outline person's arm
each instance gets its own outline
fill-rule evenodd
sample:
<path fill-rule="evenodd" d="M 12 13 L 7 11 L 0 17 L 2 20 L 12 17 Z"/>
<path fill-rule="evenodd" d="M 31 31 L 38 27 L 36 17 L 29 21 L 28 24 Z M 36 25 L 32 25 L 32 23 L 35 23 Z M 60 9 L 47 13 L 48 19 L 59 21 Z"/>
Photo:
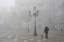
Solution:
<path fill-rule="evenodd" d="M 45 30 L 44 31 L 45 33 Z"/>
<path fill-rule="evenodd" d="M 49 32 L 49 27 L 48 30 Z"/>
<path fill-rule="evenodd" d="M 45 33 L 45 28 L 44 31 Z"/>

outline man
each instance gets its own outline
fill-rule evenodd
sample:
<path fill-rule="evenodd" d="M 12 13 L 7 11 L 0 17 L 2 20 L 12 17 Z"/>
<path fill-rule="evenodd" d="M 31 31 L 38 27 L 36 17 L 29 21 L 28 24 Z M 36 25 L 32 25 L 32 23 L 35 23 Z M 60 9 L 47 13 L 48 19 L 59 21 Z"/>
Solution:
<path fill-rule="evenodd" d="M 45 37 L 47 40 L 48 38 L 48 34 L 49 28 L 46 26 L 44 31 L 46 36 Z"/>

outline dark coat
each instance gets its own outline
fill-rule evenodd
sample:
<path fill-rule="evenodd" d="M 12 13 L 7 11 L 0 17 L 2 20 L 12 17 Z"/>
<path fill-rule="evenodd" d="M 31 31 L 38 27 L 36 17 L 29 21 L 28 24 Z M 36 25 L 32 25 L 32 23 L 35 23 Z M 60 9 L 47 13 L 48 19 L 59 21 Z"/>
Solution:
<path fill-rule="evenodd" d="M 44 32 L 47 33 L 48 33 L 49 29 L 46 25 Z"/>

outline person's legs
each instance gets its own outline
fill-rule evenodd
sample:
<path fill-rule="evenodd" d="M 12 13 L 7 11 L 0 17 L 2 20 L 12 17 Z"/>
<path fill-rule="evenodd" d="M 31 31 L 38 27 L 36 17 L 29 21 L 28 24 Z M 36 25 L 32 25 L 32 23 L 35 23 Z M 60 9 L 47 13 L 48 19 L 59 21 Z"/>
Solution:
<path fill-rule="evenodd" d="M 48 39 L 48 31 L 46 34 L 46 38 Z"/>
<path fill-rule="evenodd" d="M 45 34 L 45 39 L 46 37 L 46 32 Z"/>

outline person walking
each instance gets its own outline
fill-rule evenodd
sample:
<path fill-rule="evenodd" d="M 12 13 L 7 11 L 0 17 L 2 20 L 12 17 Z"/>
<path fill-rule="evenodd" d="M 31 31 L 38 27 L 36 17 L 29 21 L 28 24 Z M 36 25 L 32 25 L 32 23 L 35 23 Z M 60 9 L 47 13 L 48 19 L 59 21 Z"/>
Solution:
<path fill-rule="evenodd" d="M 49 29 L 46 25 L 44 31 L 46 36 L 45 37 L 47 40 L 48 38 L 48 33 Z"/>

